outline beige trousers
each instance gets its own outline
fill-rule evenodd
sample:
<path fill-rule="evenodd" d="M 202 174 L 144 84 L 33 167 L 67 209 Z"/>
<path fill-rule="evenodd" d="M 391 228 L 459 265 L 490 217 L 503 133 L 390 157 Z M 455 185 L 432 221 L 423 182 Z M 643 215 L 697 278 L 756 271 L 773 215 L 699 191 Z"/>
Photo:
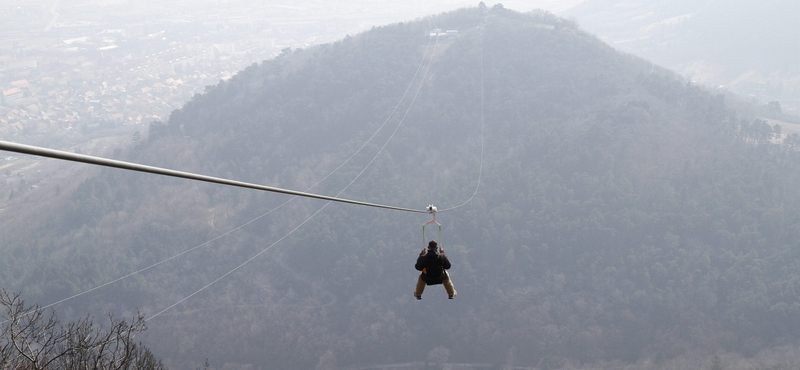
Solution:
<path fill-rule="evenodd" d="M 449 297 L 455 297 L 456 291 L 453 284 L 448 272 L 444 270 L 445 278 L 442 284 L 444 286 L 447 293 Z M 422 274 L 420 274 L 418 278 L 414 295 L 417 297 L 421 297 L 424 291 L 427 284 L 422 280 Z"/>

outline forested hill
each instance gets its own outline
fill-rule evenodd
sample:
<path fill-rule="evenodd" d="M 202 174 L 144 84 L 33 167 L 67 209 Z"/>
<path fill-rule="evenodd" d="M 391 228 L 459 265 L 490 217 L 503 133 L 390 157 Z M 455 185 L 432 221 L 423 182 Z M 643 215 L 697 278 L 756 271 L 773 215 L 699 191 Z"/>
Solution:
<path fill-rule="evenodd" d="M 709 93 L 654 65 L 617 52 L 567 21 L 546 13 L 519 13 L 498 6 L 464 9 L 411 22 L 381 27 L 328 45 L 284 52 L 281 56 L 250 67 L 195 98 L 165 122 L 153 123 L 148 139 L 123 158 L 141 163 L 419 210 L 432 203 L 442 209 L 471 202 L 438 215 L 458 297 L 450 302 L 440 286 L 429 287 L 421 302 L 411 297 L 417 273 L 412 267 L 422 244 L 421 225 L 431 218 L 427 215 L 334 203 L 315 214 L 326 202 L 301 198 L 275 210 L 290 197 L 104 168 L 95 175 L 39 189 L 9 206 L 40 197 L 49 203 L 19 210 L 16 220 L 2 223 L 0 286 L 45 305 L 163 261 L 149 269 L 56 306 L 67 315 L 141 312 L 153 317 L 143 341 L 172 368 L 198 368 L 206 357 L 213 367 L 269 369 L 342 368 L 423 361 L 546 367 L 639 362 L 639 368 L 656 368 L 672 361 L 700 368 L 715 354 L 761 355 L 763 367 L 772 366 L 769 355 L 800 340 L 800 248 L 800 161 L 796 135 L 785 137 L 729 98 Z M 458 31 L 431 38 L 436 29 Z"/>

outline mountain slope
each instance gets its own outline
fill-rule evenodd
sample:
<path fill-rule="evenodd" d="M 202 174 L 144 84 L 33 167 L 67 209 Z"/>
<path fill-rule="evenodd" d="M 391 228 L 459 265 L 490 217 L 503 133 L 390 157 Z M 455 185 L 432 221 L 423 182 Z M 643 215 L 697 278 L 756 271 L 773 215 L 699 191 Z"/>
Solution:
<path fill-rule="evenodd" d="M 12 233 L 4 224 L 0 284 L 40 302 L 54 302 L 186 251 L 191 252 L 58 307 L 68 313 L 139 310 L 153 316 L 145 341 L 171 367 L 196 367 L 207 357 L 215 366 L 273 368 L 349 367 L 443 359 L 445 353 L 450 361 L 548 367 L 608 361 L 651 363 L 725 351 L 747 355 L 796 342 L 800 330 L 796 241 L 800 235 L 798 156 L 791 145 L 774 145 L 774 131 L 765 123 L 737 113 L 724 96 L 715 96 L 643 60 L 620 53 L 562 19 L 546 13 L 521 14 L 497 6 L 462 10 L 376 29 L 329 45 L 293 51 L 245 70 L 194 99 L 166 122 L 153 124 L 148 141 L 126 156 L 137 162 L 301 190 L 309 188 L 353 155 L 389 116 L 386 127 L 360 152 L 312 191 L 335 196 L 371 163 L 341 196 L 420 209 L 431 203 L 445 209 L 475 198 L 462 207 L 436 216 L 444 226 L 443 244 L 454 265 L 452 274 L 459 296 L 450 302 L 438 287 L 431 287 L 419 303 L 411 297 L 416 272 L 411 268 L 422 243 L 418 232 L 429 216 L 334 204 L 315 214 L 325 203 L 302 198 L 271 212 L 288 197 L 110 170 L 63 187 L 50 204 L 18 214 L 28 229 Z M 458 37 L 430 39 L 431 29 L 458 30 Z M 43 197 L 56 189 L 40 189 Z"/>

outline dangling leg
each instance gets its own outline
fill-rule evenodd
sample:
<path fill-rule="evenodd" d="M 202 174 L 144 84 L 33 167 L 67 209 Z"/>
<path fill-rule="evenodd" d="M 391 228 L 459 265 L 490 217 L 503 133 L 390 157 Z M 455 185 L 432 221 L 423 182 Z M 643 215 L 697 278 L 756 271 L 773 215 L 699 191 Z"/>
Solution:
<path fill-rule="evenodd" d="M 450 299 L 452 299 L 456 297 L 457 293 L 451 280 L 448 272 L 446 270 L 445 272 L 445 280 L 443 281 L 443 285 L 445 288 L 447 292 L 449 300 Z"/>
<path fill-rule="evenodd" d="M 420 274 L 417 281 L 416 286 L 415 293 L 414 291 L 414 296 L 417 300 L 421 300 L 426 284 L 422 279 L 421 277 L 422 275 Z"/>

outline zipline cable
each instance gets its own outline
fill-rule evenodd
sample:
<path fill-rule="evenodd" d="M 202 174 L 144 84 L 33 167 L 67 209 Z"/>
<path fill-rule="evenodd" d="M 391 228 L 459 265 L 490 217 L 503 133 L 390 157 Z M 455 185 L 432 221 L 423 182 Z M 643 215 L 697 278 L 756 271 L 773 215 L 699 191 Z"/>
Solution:
<path fill-rule="evenodd" d="M 348 187 L 366 171 L 383 151 L 395 135 L 407 117 L 423 86 L 423 83 L 427 75 L 433 60 L 433 55 L 435 52 L 439 37 L 437 34 L 435 47 L 422 78 L 422 80 L 406 111 L 398 124 L 388 139 L 372 159 L 346 187 L 335 196 L 340 196 Z M 425 212 L 428 213 L 427 209 Z"/>
<path fill-rule="evenodd" d="M 387 118 L 375 132 L 361 147 L 339 166 L 327 175 L 306 190 L 307 191 L 316 186 L 332 175 L 353 159 L 358 154 L 371 142 L 389 121 L 395 113 L 410 90 L 422 66 L 424 65 L 425 57 L 431 42 L 430 37 L 427 45 L 423 52 L 423 56 L 418 66 L 412 79 L 398 103 L 391 112 Z M 402 124 L 406 116 L 413 105 L 419 92 L 419 88 L 414 96 L 407 109 L 405 114 L 398 123 L 398 127 Z M 423 75 L 421 84 L 425 81 L 430 64 L 430 62 Z M 434 45 L 434 49 L 431 54 L 435 53 L 438 43 L 438 37 L 436 37 Z M 383 149 L 382 147 L 381 149 L 367 165 L 367 168 Z M 357 178 L 363 173 L 363 169 L 356 177 Z M 391 140 L 395 133 L 393 133 L 388 140 Z M 337 196 L 341 195 L 341 191 Z M 396 127 L 395 132 L 398 131 Z"/>
<path fill-rule="evenodd" d="M 428 211 L 353 200 L 268 186 L 186 172 L 128 162 L 81 154 L 4 141 L 0 140 L 0 150 L 70 161 L 142 172 L 186 179 L 265 191 L 345 203 L 408 212 L 423 213 Z"/>
<path fill-rule="evenodd" d="M 272 244 L 229 271 L 180 300 L 162 310 L 145 320 L 146 322 L 155 318 L 174 307 L 182 303 L 218 282 L 244 266 L 275 246 L 280 242 L 292 234 L 324 210 L 331 202 L 329 201 L 314 213 L 293 229 Z M 425 79 L 432 63 L 432 55 L 430 60 L 423 75 L 422 80 L 415 94 L 404 115 L 401 119 L 398 125 L 379 151 L 374 155 L 372 159 L 359 174 L 354 177 L 337 195 L 337 197 L 340 195 L 356 181 L 376 159 L 387 145 L 392 139 L 398 128 L 402 125 L 422 87 Z M 436 39 L 438 45 L 438 36 Z"/>
<path fill-rule="evenodd" d="M 483 32 L 481 28 L 479 55 L 480 53 L 480 101 L 481 99 L 480 108 L 481 136 L 481 146 L 479 163 L 478 178 L 474 192 L 468 200 L 459 205 L 436 211 L 439 212 L 447 212 L 461 207 L 471 202 L 475 197 L 478 192 L 482 179 L 483 162 L 485 141 L 485 113 L 484 108 L 485 104 L 484 91 L 484 76 L 483 53 Z"/>
<path fill-rule="evenodd" d="M 234 268 L 183 298 L 144 320 L 147 322 L 159 316 L 165 312 L 173 308 L 182 303 L 230 275 L 258 257 L 272 248 L 296 231 L 308 222 L 328 206 L 331 202 L 329 201 L 314 213 L 293 229 L 267 247 Z"/>
<path fill-rule="evenodd" d="M 281 208 L 299 197 L 293 196 L 292 198 L 266 212 L 228 231 L 187 250 L 145 267 L 100 285 L 78 293 L 41 307 L 41 309 L 46 309 L 79 297 L 120 281 L 144 272 L 212 243 L 245 227 Z M 422 54 L 422 57 L 409 84 L 401 98 L 384 121 L 373 134 L 362 146 L 340 165 L 318 181 L 305 190 L 307 192 L 318 185 L 331 176 L 350 161 L 368 145 L 386 125 L 402 103 L 413 85 L 423 65 L 432 41 L 430 38 Z M 430 66 L 430 62 L 422 79 L 424 81 Z M 438 44 L 438 36 L 434 44 L 434 53 Z M 417 95 L 409 105 L 408 109 L 410 109 Z M 349 187 L 355 179 L 350 182 Z M 362 171 L 356 178 L 361 175 Z"/>

